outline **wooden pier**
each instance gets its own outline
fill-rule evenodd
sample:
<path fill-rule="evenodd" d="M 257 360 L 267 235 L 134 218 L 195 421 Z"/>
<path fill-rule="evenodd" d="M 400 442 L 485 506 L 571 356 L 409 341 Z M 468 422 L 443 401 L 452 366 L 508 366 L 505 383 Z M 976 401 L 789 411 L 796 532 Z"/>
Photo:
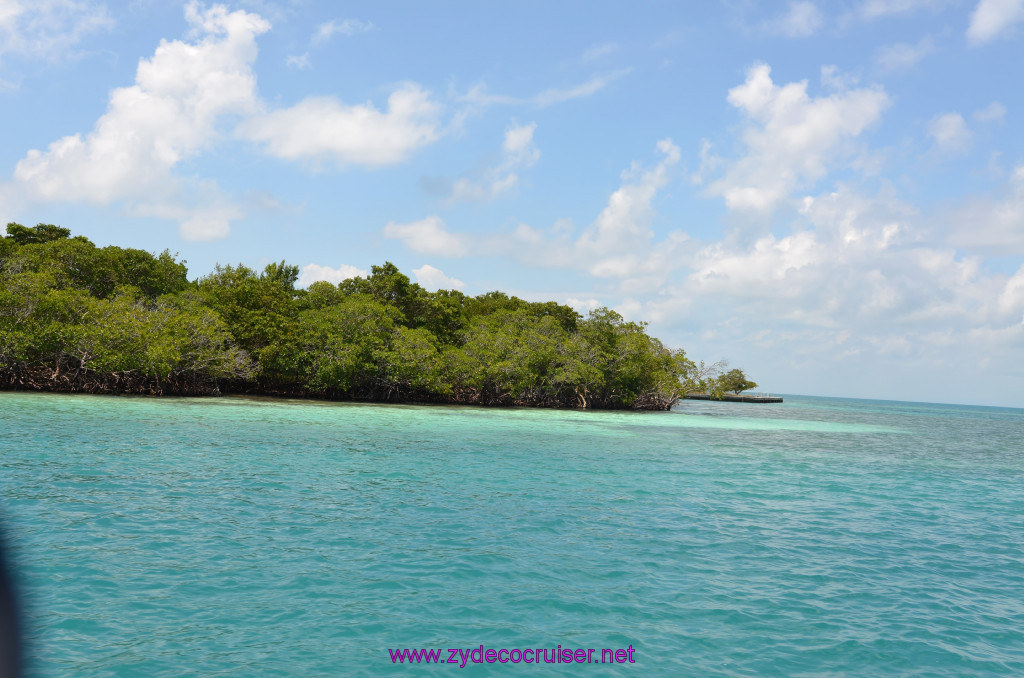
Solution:
<path fill-rule="evenodd" d="M 704 400 L 713 400 L 729 402 L 760 403 L 783 403 L 783 398 L 778 396 L 764 395 L 723 394 L 720 398 L 713 398 L 707 394 L 701 393 L 692 393 L 684 396 L 685 399 Z"/>

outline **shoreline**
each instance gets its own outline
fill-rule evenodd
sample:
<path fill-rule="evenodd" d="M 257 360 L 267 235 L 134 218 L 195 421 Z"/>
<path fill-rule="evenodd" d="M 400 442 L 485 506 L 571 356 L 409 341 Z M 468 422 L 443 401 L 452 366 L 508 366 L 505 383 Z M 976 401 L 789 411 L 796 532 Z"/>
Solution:
<path fill-rule="evenodd" d="M 513 397 L 509 394 L 489 393 L 466 389 L 447 396 L 426 393 L 402 392 L 392 389 L 365 393 L 336 391 L 312 392 L 299 385 L 223 381 L 211 382 L 183 379 L 161 379 L 121 373 L 61 372 L 44 368 L 17 371 L 0 369 L 0 392 L 27 392 L 119 396 L 178 397 L 213 398 L 227 396 L 255 396 L 271 398 L 340 402 L 354 402 L 392 404 L 418 404 L 505 408 L 523 407 L 541 409 L 627 411 L 669 411 L 683 396 L 670 399 L 651 397 L 638 399 L 633 405 L 603 406 L 592 401 L 581 407 L 576 397 L 557 399 L 549 397 Z"/>

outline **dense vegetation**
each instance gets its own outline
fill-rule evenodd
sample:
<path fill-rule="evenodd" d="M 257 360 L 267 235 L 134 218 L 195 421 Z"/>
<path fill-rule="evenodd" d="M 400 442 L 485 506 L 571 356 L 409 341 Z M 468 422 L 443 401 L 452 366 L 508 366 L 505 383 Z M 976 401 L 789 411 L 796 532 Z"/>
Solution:
<path fill-rule="evenodd" d="M 529 302 L 496 291 L 473 297 L 454 291 L 427 292 L 389 263 L 373 267 L 371 275 L 296 289 L 298 267 L 279 262 L 257 272 L 245 266 L 219 266 L 210 274 L 190 283 L 185 264 L 166 251 L 158 255 L 135 249 L 100 247 L 62 227 L 40 224 L 31 228 L 11 223 L 0 241 L 0 387 L 92 392 L 200 395 L 235 392 L 355 399 L 560 407 L 666 409 L 687 391 L 721 391 L 752 387 L 739 370 L 727 373 L 692 363 L 681 350 L 670 350 L 645 333 L 645 323 L 626 322 L 617 312 L 602 307 L 583 317 L 567 305 Z"/>

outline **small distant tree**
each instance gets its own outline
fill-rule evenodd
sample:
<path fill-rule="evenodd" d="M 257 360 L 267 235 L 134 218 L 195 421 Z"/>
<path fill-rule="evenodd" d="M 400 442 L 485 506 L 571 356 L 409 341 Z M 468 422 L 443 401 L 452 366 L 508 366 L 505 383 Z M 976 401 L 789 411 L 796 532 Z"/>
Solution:
<path fill-rule="evenodd" d="M 758 384 L 752 381 L 748 380 L 744 373 L 741 369 L 735 368 L 723 374 L 718 379 L 719 385 L 722 391 L 738 394 L 745 390 L 755 388 Z"/>
<path fill-rule="evenodd" d="M 723 359 L 711 364 L 707 364 L 703 361 L 696 363 L 686 357 L 684 352 L 678 364 L 685 393 L 703 393 L 714 397 L 722 393 L 721 380 L 728 362 Z"/>

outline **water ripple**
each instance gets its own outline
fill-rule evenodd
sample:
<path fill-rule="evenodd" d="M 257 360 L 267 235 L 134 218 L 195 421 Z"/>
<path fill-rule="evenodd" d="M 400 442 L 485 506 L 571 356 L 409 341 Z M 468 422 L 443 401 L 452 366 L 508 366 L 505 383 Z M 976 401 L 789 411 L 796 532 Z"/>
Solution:
<path fill-rule="evenodd" d="M 645 414 L 352 405 L 234 398 L 193 400 L 85 397 L 0 393 L 0 438 L 0 492 L 29 615 L 32 676 L 281 676 L 408 675 L 410 668 L 390 664 L 388 647 L 636 647 L 637 665 L 600 666 L 602 675 L 735 676 L 907 676 L 1024 675 L 1024 415 L 1021 411 L 790 398 L 781 408 L 687 402 L 677 412 Z M 576 676 L 584 667 L 549 664 L 517 669 Z M 475 676 L 507 673 L 509 666 L 483 664 L 468 668 Z M 455 666 L 419 667 L 418 673 L 448 676 Z"/>

